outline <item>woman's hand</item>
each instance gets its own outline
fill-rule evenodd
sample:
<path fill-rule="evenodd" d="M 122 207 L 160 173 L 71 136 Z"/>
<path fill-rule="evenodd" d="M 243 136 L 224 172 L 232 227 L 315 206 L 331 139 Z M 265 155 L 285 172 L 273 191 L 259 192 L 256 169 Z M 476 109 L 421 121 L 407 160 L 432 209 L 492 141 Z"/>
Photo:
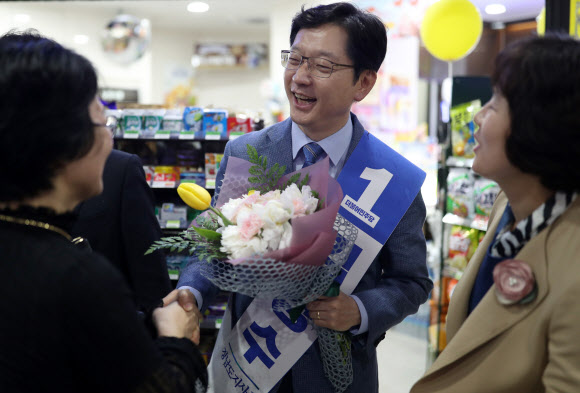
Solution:
<path fill-rule="evenodd" d="M 190 338 L 195 344 L 199 344 L 200 339 L 199 316 L 199 312 L 196 306 L 188 312 L 176 301 L 164 306 L 153 311 L 153 321 L 158 331 L 159 336 L 175 337 L 180 338 Z"/>

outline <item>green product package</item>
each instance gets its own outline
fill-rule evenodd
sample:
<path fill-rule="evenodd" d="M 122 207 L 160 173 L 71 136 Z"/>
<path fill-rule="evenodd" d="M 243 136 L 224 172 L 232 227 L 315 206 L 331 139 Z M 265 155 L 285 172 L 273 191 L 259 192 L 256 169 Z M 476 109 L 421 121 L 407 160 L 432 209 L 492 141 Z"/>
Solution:
<path fill-rule="evenodd" d="M 490 215 L 493 204 L 500 190 L 499 185 L 495 182 L 491 180 L 485 179 L 477 179 L 474 184 L 475 213 L 478 215 L 486 216 L 488 217 Z"/>
<path fill-rule="evenodd" d="M 474 154 L 473 150 L 475 146 L 475 142 L 474 135 L 478 128 L 473 120 L 475 115 L 481 108 L 481 100 L 475 100 L 470 102 L 465 103 L 455 106 L 450 109 L 451 132 L 451 139 L 453 156 L 468 158 L 473 158 Z"/>
<path fill-rule="evenodd" d="M 449 174 L 447 180 L 447 212 L 452 213 L 458 216 L 466 218 L 474 215 L 474 202 L 473 195 L 474 181 L 473 176 L 468 169 L 458 168 L 454 168 L 449 170 Z"/>

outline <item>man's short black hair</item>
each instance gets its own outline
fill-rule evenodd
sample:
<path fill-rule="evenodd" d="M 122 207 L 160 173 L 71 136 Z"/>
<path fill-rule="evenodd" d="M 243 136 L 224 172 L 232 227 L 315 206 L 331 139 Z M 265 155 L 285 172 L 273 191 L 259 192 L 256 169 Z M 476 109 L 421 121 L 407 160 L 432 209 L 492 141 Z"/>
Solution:
<path fill-rule="evenodd" d="M 492 84 L 508 101 L 511 119 L 511 132 L 506 141 L 507 156 L 511 163 L 524 172 L 539 176 L 543 185 L 552 190 L 569 191 L 580 190 L 580 117 L 580 42 L 566 35 L 550 33 L 542 37 L 535 36 L 517 41 L 500 52 L 495 61 L 495 68 L 492 75 Z"/>
<path fill-rule="evenodd" d="M 97 92 L 97 75 L 91 63 L 85 58 L 34 31 L 27 31 L 23 33 L 10 32 L 0 37 L 0 171 L 2 178 L 0 189 L 0 202 L 20 201 L 51 189 L 53 177 L 63 165 L 87 154 L 94 142 L 94 130 L 88 109 Z"/>
<path fill-rule="evenodd" d="M 384 23 L 376 16 L 349 3 L 340 2 L 327 5 L 323 5 L 307 9 L 303 8 L 294 18 L 292 22 L 290 38 L 290 45 L 292 45 L 299 30 L 307 28 L 315 28 L 327 24 L 333 24 L 341 27 L 348 33 L 347 53 L 354 66 L 355 82 L 364 70 L 378 71 L 385 57 L 387 48 L 387 37 Z"/>

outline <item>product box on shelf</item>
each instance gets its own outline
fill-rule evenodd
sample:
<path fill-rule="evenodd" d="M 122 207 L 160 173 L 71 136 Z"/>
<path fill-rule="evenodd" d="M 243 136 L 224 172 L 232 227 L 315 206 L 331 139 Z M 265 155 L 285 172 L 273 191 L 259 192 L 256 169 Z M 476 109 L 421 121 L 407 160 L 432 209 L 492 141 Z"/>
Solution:
<path fill-rule="evenodd" d="M 178 229 L 187 227 L 187 208 L 184 206 L 176 206 L 172 203 L 164 203 L 159 213 L 159 219 L 161 228 L 173 228 Z"/>
<path fill-rule="evenodd" d="M 155 175 L 155 166 L 146 165 L 142 167 L 145 173 L 146 181 L 151 187 L 152 183 L 152 182 Z"/>
<path fill-rule="evenodd" d="M 183 129 L 181 130 L 179 138 L 182 139 L 193 139 L 195 138 L 202 139 L 204 135 L 203 131 L 204 112 L 203 108 L 199 107 L 186 107 L 183 112 Z"/>
<path fill-rule="evenodd" d="M 158 134 L 160 139 L 162 137 L 166 139 L 170 138 L 171 139 L 179 138 L 180 134 L 184 127 L 182 112 L 178 109 L 167 109 L 163 117 L 162 125 L 161 130 Z"/>
<path fill-rule="evenodd" d="M 123 115 L 123 111 L 119 109 L 106 109 L 105 111 L 105 115 L 108 119 L 109 118 L 111 117 L 115 119 L 114 125 L 113 125 L 111 130 L 112 132 L 114 137 L 122 137 L 123 133 L 122 123 Z"/>
<path fill-rule="evenodd" d="M 195 171 L 196 172 L 188 171 L 182 171 L 180 174 L 180 184 L 183 183 L 193 183 L 205 188 L 206 184 L 205 179 L 205 175 L 206 174 Z"/>
<path fill-rule="evenodd" d="M 182 270 L 186 267 L 189 260 L 189 256 L 181 255 L 169 254 L 166 258 L 167 267 L 170 278 L 177 280 Z"/>
<path fill-rule="evenodd" d="M 123 133 L 123 137 L 127 139 L 135 139 L 139 138 L 142 132 L 142 128 L 143 126 L 142 121 L 144 113 L 143 109 L 124 109 L 123 112 L 122 123 Z"/>
<path fill-rule="evenodd" d="M 227 118 L 227 130 L 229 139 L 234 139 L 244 134 L 252 131 L 252 120 L 248 116 L 244 115 L 237 115 L 235 116 L 231 116 Z"/>
<path fill-rule="evenodd" d="M 224 139 L 224 140 L 228 139 L 227 128 L 227 123 L 228 111 L 221 109 L 205 109 L 203 117 L 203 124 L 204 138 L 206 139 L 215 140 Z"/>
<path fill-rule="evenodd" d="M 215 182 L 218 170 L 219 170 L 221 159 L 223 158 L 223 154 L 217 153 L 205 153 L 205 188 L 210 189 L 215 189 Z"/>
<path fill-rule="evenodd" d="M 145 110 L 144 109 L 141 134 L 141 138 L 146 138 L 169 139 L 169 132 L 165 132 L 161 128 L 165 111 L 164 109 L 149 109 Z"/>
<path fill-rule="evenodd" d="M 151 184 L 151 187 L 156 188 L 173 188 L 177 187 L 179 180 L 179 172 L 178 168 L 171 166 L 156 166 L 155 170 Z"/>

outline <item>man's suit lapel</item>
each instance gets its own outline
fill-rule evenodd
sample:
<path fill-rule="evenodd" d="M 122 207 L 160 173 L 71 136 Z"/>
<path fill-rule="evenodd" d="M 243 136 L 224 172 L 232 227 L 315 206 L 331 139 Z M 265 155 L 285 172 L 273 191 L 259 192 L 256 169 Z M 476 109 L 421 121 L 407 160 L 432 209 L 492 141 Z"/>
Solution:
<path fill-rule="evenodd" d="M 546 253 L 546 243 L 551 227 L 534 237 L 514 258 L 527 262 L 534 273 L 538 290 L 537 296 L 531 303 L 520 305 L 503 306 L 497 301 L 495 293 L 495 285 L 491 287 L 478 305 L 465 320 L 471 291 L 484 255 L 480 253 L 475 265 L 470 268 L 462 278 L 456 288 L 453 297 L 457 299 L 451 306 L 458 310 L 450 315 L 449 323 L 452 337 L 448 345 L 425 376 L 431 375 L 461 358 L 502 333 L 524 318 L 540 304 L 549 292 Z M 501 210 L 487 230 L 495 232 L 503 211 Z M 486 253 L 491 239 L 484 243 L 480 244 L 481 253 Z M 453 334 L 453 330 L 458 328 L 457 333 Z"/>
<path fill-rule="evenodd" d="M 278 163 L 281 166 L 286 166 L 286 173 L 293 172 L 292 139 L 291 131 L 292 123 L 290 117 L 284 121 L 271 127 L 267 132 L 267 138 L 265 143 L 261 146 L 256 146 L 259 154 L 267 157 L 270 164 Z"/>

